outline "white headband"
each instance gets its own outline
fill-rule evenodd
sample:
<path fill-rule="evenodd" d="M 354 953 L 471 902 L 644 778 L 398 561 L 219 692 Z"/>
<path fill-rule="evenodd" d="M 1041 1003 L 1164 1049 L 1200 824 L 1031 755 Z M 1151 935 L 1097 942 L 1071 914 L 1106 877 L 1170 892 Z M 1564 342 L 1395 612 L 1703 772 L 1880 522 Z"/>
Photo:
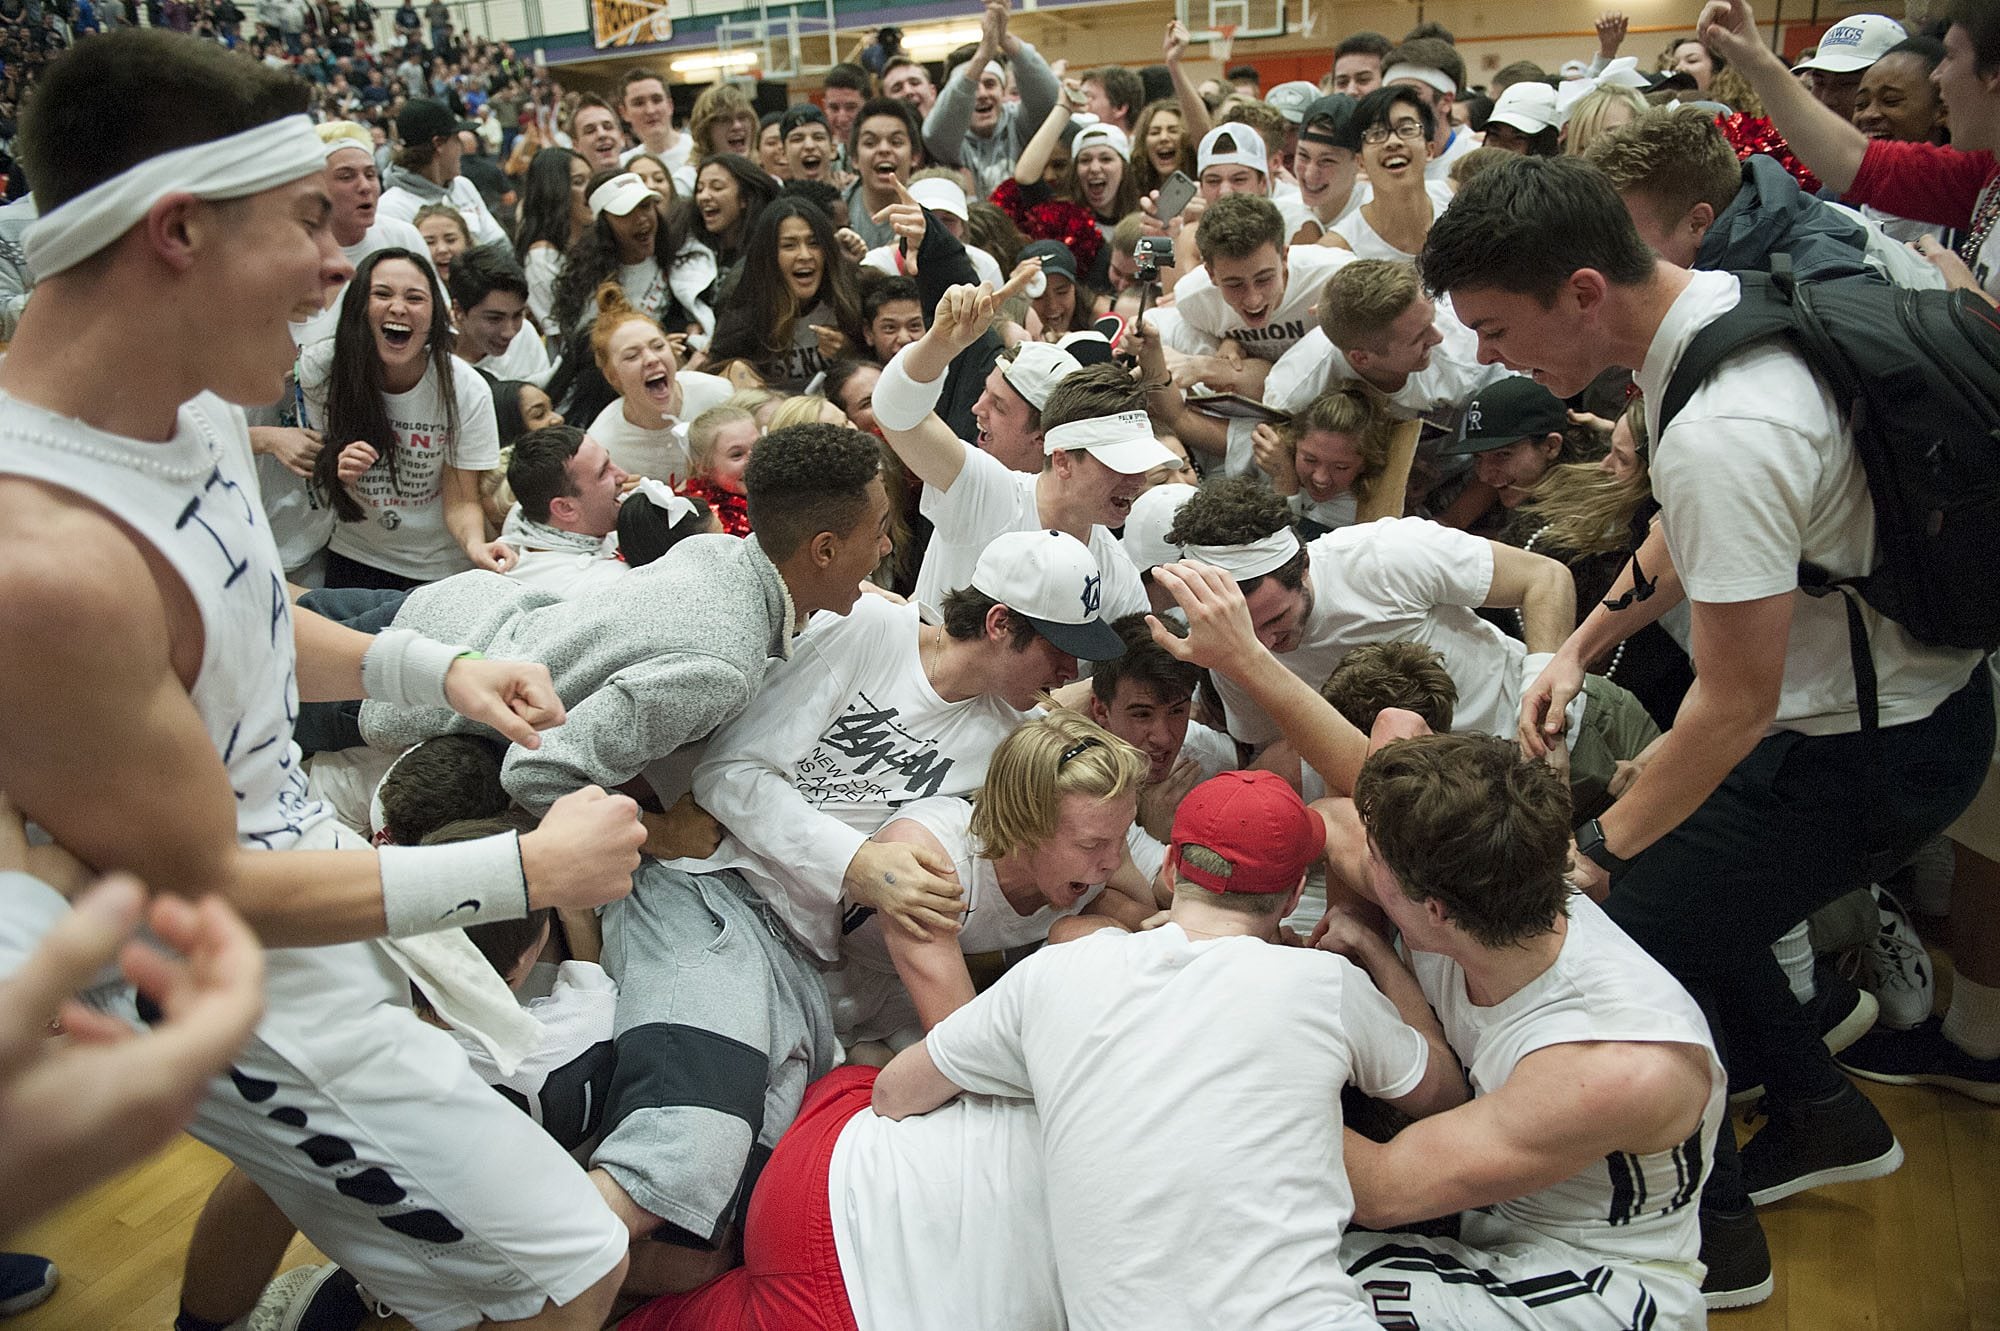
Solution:
<path fill-rule="evenodd" d="M 1070 422 L 1046 430 L 1044 437 L 1045 454 L 1052 455 L 1058 451 L 1088 449 L 1137 441 L 1151 442 L 1156 439 L 1147 414 L 1142 411 L 1129 411 L 1106 417 L 1090 418 Z"/>
<path fill-rule="evenodd" d="M 1300 547 L 1295 531 L 1287 525 L 1254 542 L 1228 545 L 1186 545 L 1184 553 L 1188 560 L 1212 565 L 1229 573 L 1238 583 L 1269 574 L 1288 563 L 1299 551 Z"/>
<path fill-rule="evenodd" d="M 325 167 L 326 149 L 305 114 L 288 116 L 227 137 L 162 153 L 137 164 L 48 211 L 26 229 L 23 239 L 30 270 L 36 281 L 46 280 L 101 251 L 129 231 L 159 202 L 180 193 L 211 201 L 243 198 L 316 174 Z"/>
<path fill-rule="evenodd" d="M 670 525 L 677 525 L 697 512 L 694 503 L 687 498 L 676 493 L 663 482 L 655 478 L 648 477 L 640 480 L 633 489 L 657 507 L 666 511 Z"/>
<path fill-rule="evenodd" d="M 1458 89 L 1452 79 L 1441 71 L 1427 67 L 1404 63 L 1385 70 L 1382 75 L 1382 83 L 1389 84 L 1405 80 L 1422 83 L 1443 94 L 1457 96 Z"/>
<path fill-rule="evenodd" d="M 368 831 L 372 840 L 386 830 L 386 817 L 382 800 L 382 788 L 415 746 L 411 746 L 394 759 L 375 785 L 371 794 Z"/>
<path fill-rule="evenodd" d="M 328 164 L 337 152 L 350 149 L 362 152 L 373 160 L 372 144 L 366 144 L 350 136 L 340 136 L 323 142 L 323 155 Z"/>

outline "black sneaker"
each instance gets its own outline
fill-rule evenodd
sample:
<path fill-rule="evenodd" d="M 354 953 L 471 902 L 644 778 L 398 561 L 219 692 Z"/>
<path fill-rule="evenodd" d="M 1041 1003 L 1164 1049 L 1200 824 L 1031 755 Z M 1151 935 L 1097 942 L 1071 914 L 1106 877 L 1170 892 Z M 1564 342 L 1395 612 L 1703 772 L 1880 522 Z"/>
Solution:
<path fill-rule="evenodd" d="M 35 1307 L 46 1301 L 55 1291 L 59 1278 L 56 1266 L 44 1257 L 22 1253 L 0 1252 L 0 1317 L 12 1316 Z"/>
<path fill-rule="evenodd" d="M 1941 1017 L 1932 1017 L 1907 1031 L 1880 1029 L 1869 1034 L 1839 1055 L 1838 1063 L 1854 1075 L 1878 1082 L 1901 1085 L 1933 1085 L 1953 1090 L 1987 1104 L 2000 1104 L 2000 1059 L 1975 1059 L 1943 1036 Z"/>
<path fill-rule="evenodd" d="M 1709 1310 L 1749 1307 L 1766 1301 L 1774 1291 L 1773 1270 L 1766 1238 L 1753 1208 L 1733 1213 L 1718 1212 L 1704 1208 L 1700 1211 L 1701 1233 L 1700 1259 L 1707 1269 L 1702 1284 L 1702 1294 Z"/>
<path fill-rule="evenodd" d="M 1744 1187 L 1753 1203 L 1764 1205 L 1818 1186 L 1877 1178 L 1893 1172 L 1903 1163 L 1904 1151 L 1876 1108 L 1849 1083 L 1837 1091 L 1816 1101 L 1779 1102 L 1767 1097 L 1756 1110 L 1769 1116 L 1766 1124 L 1741 1150 Z"/>

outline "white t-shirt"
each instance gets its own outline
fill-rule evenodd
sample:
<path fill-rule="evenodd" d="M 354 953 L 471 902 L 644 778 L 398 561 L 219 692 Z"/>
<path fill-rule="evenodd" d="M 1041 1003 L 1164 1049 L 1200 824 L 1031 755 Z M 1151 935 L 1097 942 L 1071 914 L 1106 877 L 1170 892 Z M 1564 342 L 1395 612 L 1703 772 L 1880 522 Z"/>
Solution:
<path fill-rule="evenodd" d="M 561 331 L 554 328 L 551 315 L 554 293 L 563 265 L 563 253 L 551 243 L 543 242 L 531 247 L 523 263 L 523 268 L 529 289 L 528 306 L 531 318 L 549 332 Z"/>
<path fill-rule="evenodd" d="M 1358 501 L 1351 488 L 1325 501 L 1314 501 L 1302 490 L 1287 497 L 1287 507 L 1303 521 L 1315 524 L 1330 531 L 1353 525 L 1357 521 Z"/>
<path fill-rule="evenodd" d="M 1413 253 L 1401 250 L 1382 238 L 1370 224 L 1363 208 L 1357 208 L 1330 227 L 1330 232 L 1345 241 L 1355 257 L 1393 260 L 1407 263 L 1414 262 L 1417 256 Z M 1427 189 L 1427 194 L 1431 199 L 1433 224 L 1445 209 Z"/>
<path fill-rule="evenodd" d="M 493 244 L 506 246 L 511 243 L 504 230 L 492 216 L 474 184 L 465 175 L 458 175 L 446 187 L 444 200 L 426 198 L 410 190 L 399 187 L 386 188 L 381 195 L 377 207 L 378 219 L 387 218 L 414 225 L 417 212 L 429 202 L 446 202 L 464 217 L 475 247 Z"/>
<path fill-rule="evenodd" d="M 1595 1161 L 1582 1172 L 1525 1196 L 1496 1204 L 1479 1217 L 1488 1232 L 1466 1242 L 1531 1242 L 1542 1235 L 1611 1260 L 1653 1264 L 1700 1283 L 1698 1201 L 1718 1129 L 1726 1130 L 1726 1080 L 1702 1012 L 1679 983 L 1585 896 L 1569 897 L 1567 932 L 1554 964 L 1500 1003 L 1482 1008 L 1469 999 L 1463 968 L 1446 956 L 1422 952 L 1406 955 L 1477 1095 L 1490 1094 L 1504 1084 L 1523 1057 L 1556 1044 L 1603 1041 L 1698 1045 L 1708 1053 L 1710 1091 L 1701 1123 L 1687 1143 L 1643 1157 L 1621 1152 Z"/>
<path fill-rule="evenodd" d="M 863 842 L 907 804 L 936 795 L 969 796 L 983 784 L 992 750 L 1028 716 L 989 694 L 949 703 L 938 696 L 921 667 L 918 608 L 864 595 L 846 617 L 820 613 L 796 641 L 790 659 L 773 663 L 756 698 L 742 714 L 716 731 L 692 780 L 700 805 L 730 831 L 713 857 L 676 863 L 692 873 L 737 868 L 802 940 L 828 961 L 839 955 L 841 883 L 846 867 Z"/>
<path fill-rule="evenodd" d="M 1844 597 L 1811 597 L 1797 590 L 1798 564 L 1810 560 L 1839 578 L 1868 572 L 1878 556 L 1873 506 L 1851 436 L 1831 395 L 1794 352 L 1776 340 L 1744 349 L 1723 362 L 1661 436 L 1657 416 L 1672 371 L 1695 333 L 1738 303 L 1741 285 L 1730 273 L 1695 272 L 1664 318 L 1638 374 L 1653 437 L 1652 483 L 1670 553 L 1691 602 L 1733 603 L 1792 593 L 1792 620 L 1774 729 L 1826 735 L 1859 729 Z M 1967 681 L 1981 654 L 1921 645 L 1899 626 L 1864 605 L 1862 612 L 1877 672 L 1881 724 L 1888 727 L 1922 719 Z"/>
<path fill-rule="evenodd" d="M 925 484 L 919 509 L 935 526 L 919 574 L 914 596 L 920 604 L 939 608 L 948 592 L 969 586 L 980 554 L 992 539 L 1007 532 L 1040 530 L 1043 525 L 1036 500 L 1037 476 L 1013 471 L 985 451 L 967 446 L 962 467 L 948 491 Z M 1100 615 L 1107 621 L 1149 609 L 1149 603 L 1132 562 L 1110 530 L 1101 524 L 1092 527 L 1087 544 L 1103 576 Z"/>
<path fill-rule="evenodd" d="M 865 1109 L 849 1120 L 834 1145 L 827 1177 L 835 1250 L 856 1324 L 867 1331 L 925 1331 L 976 1327 L 996 1331 L 1051 1331 L 1064 1323 L 1048 1226 L 1039 1116 L 1029 1101 L 981 1096 L 962 1096 L 930 1113 L 893 1122 Z"/>
<path fill-rule="evenodd" d="M 1460 126 L 1454 129 L 1445 149 L 1425 165 L 1426 181 L 1444 185 L 1448 190 L 1450 168 L 1457 160 L 1482 146 L 1482 137 Z"/>
<path fill-rule="evenodd" d="M 352 488 L 367 514 L 362 521 L 336 523 L 328 545 L 336 553 L 397 575 L 430 582 L 474 567 L 445 523 L 444 480 L 446 467 L 478 472 L 496 468 L 500 463 L 496 421 L 490 390 L 473 367 L 454 357 L 450 363 L 458 417 L 457 435 L 450 433 L 437 372 L 430 368 L 414 390 L 384 396 L 395 437 L 396 477 L 383 457 Z M 336 344 L 328 339 L 302 351 L 298 374 L 308 413 L 318 429 L 326 421 L 326 390 Z"/>
<path fill-rule="evenodd" d="M 355 245 L 341 247 L 343 255 L 357 268 L 370 255 L 381 249 L 404 248 L 417 255 L 426 265 L 430 263 L 428 248 L 420 233 L 410 223 L 381 215 L 378 208 L 378 217 Z M 336 330 L 341 304 L 347 289 L 346 283 L 330 297 L 325 309 L 309 319 L 292 323 L 290 327 L 295 346 L 302 348 L 318 341 L 332 338 Z"/>
<path fill-rule="evenodd" d="M 657 321 L 661 321 L 671 298 L 667 278 L 655 257 L 649 255 L 638 263 L 619 265 L 618 280 L 625 297 L 632 306 Z"/>
<path fill-rule="evenodd" d="M 501 381 L 524 381 L 540 387 L 545 386 L 554 369 L 539 332 L 533 321 L 524 319 L 520 330 L 501 354 L 483 359 L 475 366 Z"/>
<path fill-rule="evenodd" d="M 1205 267 L 1196 267 L 1175 283 L 1173 308 L 1159 311 L 1154 321 L 1162 341 L 1172 349 L 1191 355 L 1212 355 L 1226 338 L 1236 340 L 1248 356 L 1273 363 L 1315 327 L 1314 313 L 1327 278 L 1356 257 L 1334 248 L 1306 244 L 1286 250 L 1287 278 L 1284 294 L 1262 327 L 1250 328 L 1215 287 Z"/>
<path fill-rule="evenodd" d="M 1395 1099 L 1416 1089 L 1427 1067 L 1427 1045 L 1357 968 L 1343 958 L 1241 938 L 1194 941 L 1175 923 L 1138 935 L 1109 930 L 1035 953 L 930 1032 L 928 1050 L 944 1077 L 971 1092 L 1032 1098 L 1042 1118 L 1051 1235 L 1070 1326 L 1078 1331 L 1187 1328 L 1334 1329 L 1376 1327 L 1335 1253 L 1353 1204 L 1343 1165 L 1339 1095 L 1349 1080 L 1369 1094 Z"/>
<path fill-rule="evenodd" d="M 1309 543 L 1308 577 L 1315 596 L 1298 648 L 1277 658 L 1317 691 L 1348 651 L 1369 642 L 1415 641 L 1439 651 L 1460 696 L 1454 712 L 1454 732 L 1508 735 L 1515 733 L 1525 646 L 1473 612 L 1490 594 L 1493 572 L 1492 542 L 1421 518 L 1384 519 L 1331 532 Z M 1260 747 L 1280 737 L 1279 729 L 1237 684 L 1220 675 L 1216 682 L 1235 738 Z"/>

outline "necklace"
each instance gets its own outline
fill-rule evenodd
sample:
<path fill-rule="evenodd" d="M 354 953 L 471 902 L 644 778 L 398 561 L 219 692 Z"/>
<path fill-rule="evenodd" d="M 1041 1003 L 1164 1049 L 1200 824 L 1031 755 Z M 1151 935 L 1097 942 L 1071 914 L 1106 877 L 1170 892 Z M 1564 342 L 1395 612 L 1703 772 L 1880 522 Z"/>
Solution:
<path fill-rule="evenodd" d="M 1602 674 L 1607 680 L 1613 679 L 1625 653 L 1628 639 L 1618 643 L 1611 659 Z M 1521 547 L 1526 552 L 1533 553 L 1536 543 L 1552 524 L 1546 524 L 1528 538 Z M 1518 606 L 1513 612 L 1522 637 L 1525 641 L 1526 631 L 1525 613 Z"/>

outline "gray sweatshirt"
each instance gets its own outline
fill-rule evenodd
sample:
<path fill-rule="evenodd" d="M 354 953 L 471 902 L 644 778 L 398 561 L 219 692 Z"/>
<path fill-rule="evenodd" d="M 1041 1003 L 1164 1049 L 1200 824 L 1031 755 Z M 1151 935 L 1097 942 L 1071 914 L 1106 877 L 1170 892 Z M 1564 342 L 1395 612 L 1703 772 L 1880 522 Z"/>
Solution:
<path fill-rule="evenodd" d="M 788 589 L 754 538 L 709 535 L 686 539 L 657 561 L 569 602 L 490 572 L 472 571 L 412 591 L 394 625 L 482 651 L 486 656 L 546 664 L 568 715 L 564 725 L 543 733 L 539 750 L 512 746 L 503 765 L 503 783 L 511 796 L 538 815 L 563 795 L 590 784 L 616 788 L 687 742 L 700 738 L 742 711 L 760 687 L 770 658 L 788 658 L 796 615 Z M 362 705 L 361 732 L 372 746 L 397 750 L 438 734 L 479 728 L 446 710 L 398 707 L 369 700 Z"/>
<path fill-rule="evenodd" d="M 1053 109 L 1061 91 L 1059 81 L 1032 45 L 1022 40 L 1018 54 L 1009 58 L 1020 96 L 1019 105 L 1002 105 L 994 134 L 983 139 L 970 131 L 979 71 L 966 65 L 952 72 L 923 125 L 924 145 L 929 156 L 964 167 L 975 175 L 979 199 L 987 197 L 1012 174 L 1019 155 Z"/>

